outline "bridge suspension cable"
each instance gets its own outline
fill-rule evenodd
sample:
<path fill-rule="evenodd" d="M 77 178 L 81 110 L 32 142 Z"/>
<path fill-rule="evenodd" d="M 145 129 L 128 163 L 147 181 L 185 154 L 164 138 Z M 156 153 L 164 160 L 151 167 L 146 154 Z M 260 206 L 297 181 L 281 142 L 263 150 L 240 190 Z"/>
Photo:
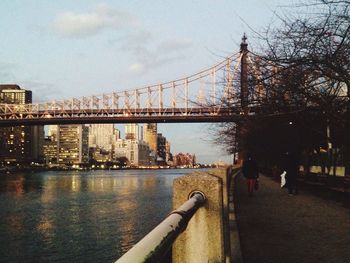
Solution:
<path fill-rule="evenodd" d="M 239 66 L 242 55 L 241 53 L 236 53 L 211 67 L 188 76 L 169 81 L 130 90 L 119 91 L 115 91 L 109 94 L 104 94 L 61 100 L 40 103 L 22 104 L 0 104 L 0 125 L 11 122 L 16 123 L 74 123 L 75 121 L 84 123 L 93 122 L 109 122 L 127 121 L 132 122 L 132 117 L 136 121 L 144 120 L 147 122 L 153 121 L 158 116 L 177 116 L 183 118 L 180 116 L 199 115 L 216 116 L 223 113 L 224 101 L 239 99 L 239 87 L 235 88 L 235 84 L 234 80 L 239 73 Z"/>

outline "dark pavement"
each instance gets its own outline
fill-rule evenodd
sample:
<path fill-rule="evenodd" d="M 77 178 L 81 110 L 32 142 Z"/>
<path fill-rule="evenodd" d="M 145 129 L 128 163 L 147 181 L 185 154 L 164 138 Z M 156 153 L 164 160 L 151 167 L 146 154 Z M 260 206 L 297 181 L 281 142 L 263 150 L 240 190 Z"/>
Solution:
<path fill-rule="evenodd" d="M 235 198 L 236 214 L 244 263 L 290 263 L 311 263 L 315 262 L 340 263 L 350 263 L 350 210 L 346 199 L 340 201 L 335 198 L 325 198 L 325 196 L 307 188 L 302 188 L 299 194 L 295 196 L 289 196 L 286 189 L 281 189 L 279 184 L 268 177 L 260 176 L 260 187 L 253 197 L 248 197 L 245 180 L 240 174 L 236 182 Z"/>

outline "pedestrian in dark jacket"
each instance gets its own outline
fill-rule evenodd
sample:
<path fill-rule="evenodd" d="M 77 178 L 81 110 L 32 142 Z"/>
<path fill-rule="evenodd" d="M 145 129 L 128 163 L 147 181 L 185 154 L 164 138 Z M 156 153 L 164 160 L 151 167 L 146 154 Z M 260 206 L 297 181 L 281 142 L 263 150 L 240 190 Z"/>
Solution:
<path fill-rule="evenodd" d="M 285 157 L 283 168 L 285 172 L 286 170 L 286 178 L 288 191 L 289 195 L 297 194 L 297 179 L 299 171 L 299 161 L 296 154 L 291 152 L 286 152 Z"/>
<path fill-rule="evenodd" d="M 246 158 L 243 162 L 242 171 L 243 175 L 246 179 L 247 180 L 248 194 L 251 196 L 254 190 L 254 187 L 257 182 L 256 183 L 258 176 L 259 178 L 258 166 L 256 162 L 249 153 Z"/>

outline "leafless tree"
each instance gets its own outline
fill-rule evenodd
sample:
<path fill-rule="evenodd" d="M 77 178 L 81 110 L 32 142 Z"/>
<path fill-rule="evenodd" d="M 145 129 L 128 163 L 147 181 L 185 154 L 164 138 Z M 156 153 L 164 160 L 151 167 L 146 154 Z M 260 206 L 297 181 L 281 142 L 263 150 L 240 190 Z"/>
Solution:
<path fill-rule="evenodd" d="M 281 89 L 289 92 L 294 97 L 300 97 L 306 100 L 308 106 L 318 106 L 324 112 L 333 117 L 339 117 L 338 113 L 342 113 L 341 109 L 349 102 L 350 94 L 350 1 L 342 1 L 313 0 L 295 8 L 294 13 L 298 12 L 302 15 L 295 15 L 291 12 L 286 16 L 278 16 L 282 25 L 277 28 L 267 30 L 265 39 L 266 47 L 263 58 L 269 63 L 273 63 L 278 69 L 276 76 Z M 285 77 L 286 75 L 294 77 L 292 79 Z M 311 9 L 311 11 L 305 12 L 306 8 Z"/>
<path fill-rule="evenodd" d="M 349 126 L 350 102 L 350 1 L 344 0 L 308 0 L 288 8 L 288 12 L 283 12 L 276 14 L 278 26 L 269 26 L 264 33 L 260 34 L 263 47 L 258 54 L 254 54 L 250 75 L 249 83 L 250 91 L 250 101 L 255 99 L 261 109 L 254 121 L 246 121 L 244 125 L 238 125 L 239 130 L 235 124 L 224 124 L 218 130 L 218 140 L 231 152 L 239 151 L 243 148 L 256 148 L 252 150 L 259 151 L 257 142 L 254 146 L 247 141 L 265 140 L 269 141 L 269 136 L 277 136 L 274 132 L 267 133 L 263 131 L 274 125 L 276 131 L 279 124 L 281 133 L 291 136 L 284 127 L 287 120 L 277 117 L 286 113 L 295 117 L 300 129 L 304 131 L 298 138 L 300 151 L 309 148 L 319 148 L 319 144 L 330 144 L 346 147 L 345 151 L 349 151 L 349 142 L 344 133 Z M 331 127 L 331 132 L 326 132 L 327 127 Z M 258 90 L 263 90 L 263 94 L 257 94 Z M 318 138 L 318 143 L 314 142 L 313 138 Z M 269 117 L 271 121 L 266 121 L 265 117 Z M 275 144 L 269 147 L 279 148 Z M 237 105 L 227 104 L 233 107 Z M 265 126 L 267 122 L 271 126 Z"/>

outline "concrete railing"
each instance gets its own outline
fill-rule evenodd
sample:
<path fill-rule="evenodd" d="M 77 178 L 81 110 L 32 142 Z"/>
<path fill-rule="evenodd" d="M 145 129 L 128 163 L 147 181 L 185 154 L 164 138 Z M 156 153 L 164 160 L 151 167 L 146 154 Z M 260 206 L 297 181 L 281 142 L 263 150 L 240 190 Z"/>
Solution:
<path fill-rule="evenodd" d="M 163 262 L 160 257 L 164 254 L 167 249 L 172 245 L 172 263 L 193 263 L 216 262 L 225 263 L 232 262 L 232 255 L 238 255 L 232 251 L 232 231 L 230 209 L 230 195 L 232 192 L 232 177 L 233 171 L 231 167 L 227 168 L 213 169 L 206 172 L 197 172 L 179 177 L 174 180 L 173 189 L 173 207 L 177 208 L 159 225 L 118 260 L 117 263 L 128 262 Z"/>
<path fill-rule="evenodd" d="M 232 166 L 225 168 L 213 169 L 206 172 L 198 172 L 180 177 L 174 180 L 173 191 L 173 207 L 177 207 L 180 203 L 184 201 L 189 192 L 196 190 L 203 192 L 207 198 L 207 202 L 192 218 L 187 227 L 186 231 L 181 234 L 174 243 L 172 257 L 173 263 L 220 262 L 231 262 L 231 250 L 229 216 L 229 196 L 232 174 Z"/>
<path fill-rule="evenodd" d="M 197 191 L 192 191 L 189 195 L 187 200 L 177 209 L 170 213 L 166 219 L 164 220 L 155 228 L 131 249 L 115 262 L 118 263 L 157 262 L 161 262 L 162 257 L 166 254 L 177 237 L 186 227 L 189 221 L 200 206 L 204 204 L 206 200 L 205 194 Z"/>

